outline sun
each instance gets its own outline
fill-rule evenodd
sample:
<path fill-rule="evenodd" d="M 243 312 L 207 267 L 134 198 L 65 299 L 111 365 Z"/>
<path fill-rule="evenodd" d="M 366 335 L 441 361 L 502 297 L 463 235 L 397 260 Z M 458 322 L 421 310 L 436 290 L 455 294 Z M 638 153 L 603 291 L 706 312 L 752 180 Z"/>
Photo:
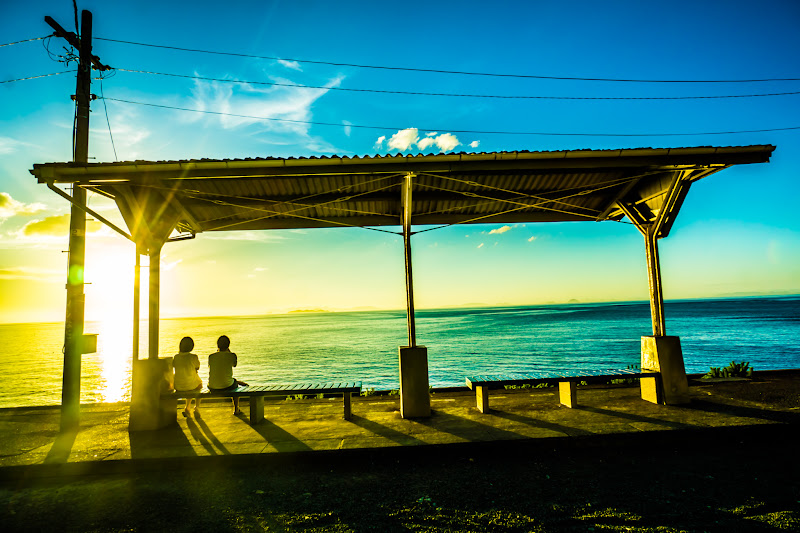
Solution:
<path fill-rule="evenodd" d="M 133 244 L 104 238 L 95 243 L 87 239 L 84 280 L 85 280 L 86 305 L 85 314 L 87 320 L 114 320 L 132 317 L 135 259 Z"/>

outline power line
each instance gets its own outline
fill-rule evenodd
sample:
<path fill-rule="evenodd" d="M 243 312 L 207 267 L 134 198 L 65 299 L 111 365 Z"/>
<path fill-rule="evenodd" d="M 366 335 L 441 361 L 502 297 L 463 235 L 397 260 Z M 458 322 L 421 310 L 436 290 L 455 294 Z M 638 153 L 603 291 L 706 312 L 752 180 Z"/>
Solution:
<path fill-rule="evenodd" d="M 70 73 L 75 73 L 77 70 L 70 70 L 66 71 L 52 73 L 27 77 L 0 81 L 0 83 L 9 83 L 29 80 L 60 75 Z"/>
<path fill-rule="evenodd" d="M 594 133 L 540 132 L 502 131 L 472 130 L 461 130 L 445 128 L 415 128 L 421 132 L 447 131 L 451 133 L 470 134 L 559 136 L 606 137 L 651 137 L 721 135 L 771 132 L 795 130 L 800 130 L 800 125 L 781 128 L 771 128 L 747 130 L 708 132 L 635 133 Z M 106 100 L 158 108 L 223 116 L 299 124 L 342 127 L 343 123 L 336 123 L 313 121 L 307 121 L 247 115 L 214 111 L 186 108 L 106 97 Z M 401 130 L 405 128 L 384 126 L 347 124 L 347 127 L 364 129 L 383 130 Z"/>
<path fill-rule="evenodd" d="M 687 96 L 659 97 L 591 97 L 540 95 L 502 95 L 480 94 L 446 93 L 394 90 L 317 86 L 280 82 L 249 81 L 161 72 L 119 68 L 115 69 L 124 72 L 143 74 L 229 83 L 235 83 L 281 87 L 289 87 L 311 89 L 320 89 L 338 91 L 425 96 L 500 99 L 527 99 L 550 100 L 587 100 L 591 101 L 604 100 L 622 101 L 639 100 L 679 100 L 749 98 L 794 95 L 799 95 L 800 91 L 756 94 L 729 95 Z"/>
<path fill-rule="evenodd" d="M 611 78 L 554 76 L 508 73 L 492 73 L 420 68 L 362 64 L 279 57 L 199 49 L 162 45 L 99 37 L 95 37 L 96 40 L 148 47 L 188 52 L 280 61 L 336 66 L 386 70 L 461 75 L 493 77 L 540 79 L 576 81 L 622 82 L 643 83 L 748 83 L 786 81 L 800 81 L 800 78 L 731 79 L 725 80 L 680 80 Z"/>
<path fill-rule="evenodd" d="M 8 43 L 2 44 L 0 44 L 0 47 L 4 47 L 34 41 L 41 40 L 46 38 L 52 35 L 53 34 L 48 34 L 48 35 L 40 37 L 27 39 Z"/>
<path fill-rule="evenodd" d="M 99 79 L 100 87 L 101 98 L 103 102 L 108 129 L 111 143 L 112 147 L 115 157 L 115 161 L 119 161 L 117 154 L 114 141 L 109 118 L 107 107 L 105 100 L 103 88 L 103 77 Z"/>

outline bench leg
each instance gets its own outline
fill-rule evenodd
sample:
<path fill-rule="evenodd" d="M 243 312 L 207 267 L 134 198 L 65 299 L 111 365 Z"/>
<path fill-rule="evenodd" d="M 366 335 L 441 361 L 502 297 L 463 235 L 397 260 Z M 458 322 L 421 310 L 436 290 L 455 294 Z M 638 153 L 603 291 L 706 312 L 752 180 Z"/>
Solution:
<path fill-rule="evenodd" d="M 264 420 L 264 396 L 249 396 L 250 414 L 250 425 L 256 425 Z"/>
<path fill-rule="evenodd" d="M 575 407 L 577 404 L 577 383 L 570 381 L 559 381 L 559 395 L 560 403 L 565 406 L 571 408 Z"/>
<path fill-rule="evenodd" d="M 489 409 L 489 394 L 488 387 L 484 386 L 475 386 L 476 400 L 478 410 L 482 413 L 486 413 Z"/>
<path fill-rule="evenodd" d="M 351 420 L 351 395 L 353 394 L 348 392 L 343 394 L 343 420 Z"/>

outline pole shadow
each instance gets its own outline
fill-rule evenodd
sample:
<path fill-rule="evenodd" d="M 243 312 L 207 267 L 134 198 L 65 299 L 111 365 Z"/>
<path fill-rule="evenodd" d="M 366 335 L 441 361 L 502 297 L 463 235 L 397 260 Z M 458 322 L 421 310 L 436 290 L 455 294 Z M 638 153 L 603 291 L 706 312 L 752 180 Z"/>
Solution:
<path fill-rule="evenodd" d="M 132 459 L 149 458 L 161 458 L 167 456 L 175 456 L 198 455 L 178 423 L 174 423 L 165 428 L 153 430 L 129 432 L 129 440 Z"/>
<path fill-rule="evenodd" d="M 426 444 L 425 442 L 411 435 L 406 434 L 379 423 L 372 421 L 360 416 L 353 414 L 350 421 L 356 425 L 379 436 L 387 439 L 402 445 L 417 445 Z"/>
<path fill-rule="evenodd" d="M 528 417 L 513 413 L 502 411 L 492 410 L 489 414 L 497 417 L 506 419 L 515 422 L 525 424 L 538 429 L 545 429 L 561 433 L 570 436 L 581 436 L 592 435 L 592 432 L 578 428 L 571 427 Z"/>
<path fill-rule="evenodd" d="M 672 429 L 686 429 L 698 427 L 695 425 L 653 417 L 628 413 L 595 407 L 578 405 L 575 409 L 593 413 L 605 415 L 611 417 L 637 422 L 659 425 Z"/>
<path fill-rule="evenodd" d="M 471 442 L 493 440 L 517 440 L 526 437 L 518 433 L 494 427 L 462 417 L 436 410 L 431 410 L 431 418 L 414 419 L 414 421 L 431 429 L 441 432 L 447 433 Z"/>
<path fill-rule="evenodd" d="M 311 447 L 293 435 L 267 419 L 265 419 L 260 423 L 250 427 L 264 438 L 264 440 L 271 444 L 280 452 L 311 451 Z"/>
<path fill-rule="evenodd" d="M 800 422 L 800 413 L 781 411 L 744 406 L 717 403 L 704 400 L 693 399 L 691 404 L 685 406 L 689 409 L 711 413 L 732 415 L 732 416 L 752 418 L 773 422 L 790 423 L 796 423 Z"/>
<path fill-rule="evenodd" d="M 74 429 L 58 433 L 58 434 L 43 462 L 46 464 L 61 463 L 67 462 L 72 450 L 79 429 Z"/>

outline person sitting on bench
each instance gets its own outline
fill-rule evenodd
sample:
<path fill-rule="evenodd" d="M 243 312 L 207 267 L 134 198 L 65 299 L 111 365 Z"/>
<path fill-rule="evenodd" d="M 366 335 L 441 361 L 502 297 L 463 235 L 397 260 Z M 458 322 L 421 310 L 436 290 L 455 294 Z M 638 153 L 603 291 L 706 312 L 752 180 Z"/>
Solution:
<path fill-rule="evenodd" d="M 209 376 L 208 387 L 211 392 L 222 392 L 233 391 L 240 385 L 246 386 L 248 384 L 236 380 L 233 376 L 233 367 L 237 367 L 237 355 L 229 350 L 230 340 L 227 336 L 223 335 L 217 340 L 218 351 L 210 355 L 208 359 L 209 369 Z M 239 399 L 236 395 L 232 397 L 233 407 L 233 414 L 236 415 L 242 414 L 239 408 Z"/>
<path fill-rule="evenodd" d="M 198 355 L 191 353 L 195 343 L 191 337 L 185 337 L 180 341 L 179 348 L 180 352 L 173 357 L 172 363 L 174 371 L 174 390 L 181 392 L 195 391 L 199 392 L 202 388 L 202 381 L 198 373 L 200 365 Z M 187 418 L 191 413 L 190 407 L 192 399 L 187 397 L 183 415 Z M 200 418 L 200 398 L 197 396 L 195 406 L 195 417 Z"/>

